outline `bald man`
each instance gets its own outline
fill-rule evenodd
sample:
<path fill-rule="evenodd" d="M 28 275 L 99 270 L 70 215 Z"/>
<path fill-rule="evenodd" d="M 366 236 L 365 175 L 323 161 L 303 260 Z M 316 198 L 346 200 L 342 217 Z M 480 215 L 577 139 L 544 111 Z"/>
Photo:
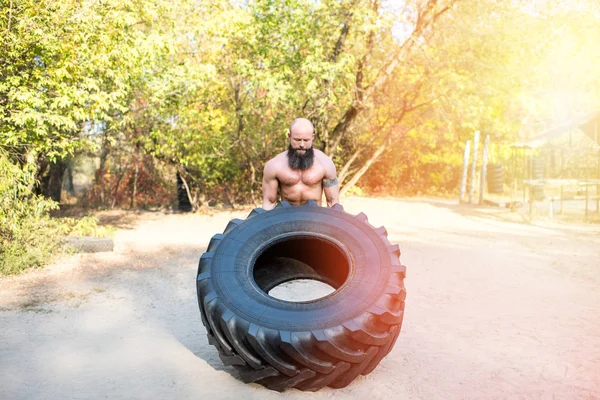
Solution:
<path fill-rule="evenodd" d="M 309 200 L 315 200 L 320 206 L 323 191 L 329 207 L 339 202 L 339 185 L 336 174 L 336 169 L 331 159 L 318 149 L 313 149 L 314 129 L 313 125 L 308 119 L 298 118 L 291 123 L 288 135 L 290 141 L 288 150 L 279 154 L 267 162 L 264 168 L 262 187 L 263 195 L 263 209 L 270 210 L 276 206 L 279 188 L 281 200 L 285 200 L 294 205 L 300 205 Z"/>

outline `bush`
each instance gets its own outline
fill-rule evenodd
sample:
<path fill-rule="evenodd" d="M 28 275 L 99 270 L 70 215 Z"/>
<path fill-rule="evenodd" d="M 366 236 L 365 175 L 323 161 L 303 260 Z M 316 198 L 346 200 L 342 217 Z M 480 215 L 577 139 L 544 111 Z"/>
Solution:
<path fill-rule="evenodd" d="M 61 224 L 60 229 L 60 233 L 66 236 L 83 236 L 106 237 L 111 237 L 116 229 L 111 226 L 99 226 L 98 223 L 99 222 L 98 218 L 92 215 L 88 215 L 79 219 L 71 218 L 61 218 L 60 221 Z"/>
<path fill-rule="evenodd" d="M 71 218 L 54 219 L 50 217 L 49 212 L 58 208 L 58 203 L 33 193 L 33 188 L 35 181 L 35 165 L 27 164 L 21 167 L 12 162 L 6 155 L 0 151 L 0 275 L 16 274 L 26 269 L 44 266 L 52 261 L 55 255 L 63 253 L 66 249 L 63 245 L 62 236 L 88 236 L 107 237 L 113 234 L 115 228 L 98 226 L 98 219 L 90 215 L 79 219 Z"/>
<path fill-rule="evenodd" d="M 61 238 L 68 235 L 79 236 L 85 236 L 89 235 L 103 237 L 110 236 L 115 228 L 98 227 L 98 219 L 93 216 L 87 216 L 80 219 L 67 218 L 55 219 L 50 217 L 49 211 L 58 208 L 58 204 L 41 196 L 35 195 L 33 191 L 35 180 L 35 166 L 31 164 L 26 164 L 22 167 L 12 162 L 4 152 L 0 151 L 0 274 L 6 275 L 18 273 L 26 269 L 40 267 L 52 261 L 54 255 L 62 253 L 64 249 Z"/>
<path fill-rule="evenodd" d="M 61 224 L 50 218 L 49 211 L 58 207 L 57 203 L 46 199 L 33 193 L 33 186 L 35 182 L 35 167 L 31 164 L 27 164 L 21 167 L 13 163 L 5 153 L 0 152 L 0 274 L 12 274 L 31 267 L 38 267 L 48 262 L 52 254 L 60 249 L 59 230 Z"/>

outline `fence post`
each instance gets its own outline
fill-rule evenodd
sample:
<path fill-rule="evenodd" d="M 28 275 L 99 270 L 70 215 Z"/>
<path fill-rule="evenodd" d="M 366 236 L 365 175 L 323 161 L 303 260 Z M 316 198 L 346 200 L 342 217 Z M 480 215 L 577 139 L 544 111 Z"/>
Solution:
<path fill-rule="evenodd" d="M 467 140 L 465 146 L 464 154 L 463 159 L 463 168 L 461 184 L 460 189 L 459 199 L 459 203 L 461 203 L 465 195 L 466 189 L 468 170 L 469 159 L 470 153 L 470 140 Z"/>
<path fill-rule="evenodd" d="M 478 203 L 480 206 L 483 202 L 483 199 L 485 187 L 486 179 L 487 164 L 488 156 L 488 151 L 490 139 L 490 135 L 486 135 L 486 139 L 485 139 L 483 152 L 482 163 L 482 167 L 480 181 L 480 188 L 479 199 Z"/>
<path fill-rule="evenodd" d="M 469 182 L 469 203 L 473 203 L 473 196 L 474 196 L 476 181 L 475 183 L 476 178 L 477 156 L 480 131 L 475 131 L 474 136 L 473 143 L 473 147 L 471 171 L 471 178 Z"/>

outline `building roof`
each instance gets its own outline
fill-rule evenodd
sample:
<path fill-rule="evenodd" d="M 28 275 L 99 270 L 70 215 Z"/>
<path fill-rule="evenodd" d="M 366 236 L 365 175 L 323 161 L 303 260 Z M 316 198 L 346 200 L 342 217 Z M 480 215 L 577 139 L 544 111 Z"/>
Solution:
<path fill-rule="evenodd" d="M 528 140 L 519 142 L 513 144 L 512 147 L 517 148 L 536 148 L 548 143 L 553 140 L 574 135 L 581 137 L 585 135 L 586 136 L 600 146 L 600 113 L 598 110 L 597 112 L 585 115 L 586 116 L 579 117 L 543 132 Z"/>

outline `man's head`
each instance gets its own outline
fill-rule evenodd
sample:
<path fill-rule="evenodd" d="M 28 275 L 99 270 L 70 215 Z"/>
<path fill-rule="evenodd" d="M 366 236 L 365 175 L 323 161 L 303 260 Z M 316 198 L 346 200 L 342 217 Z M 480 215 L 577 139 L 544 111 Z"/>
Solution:
<path fill-rule="evenodd" d="M 314 137 L 314 126 L 308 119 L 302 118 L 297 118 L 291 123 L 288 135 L 290 140 L 288 150 L 288 164 L 292 169 L 305 170 L 311 167 L 314 161 L 313 141 Z"/>

